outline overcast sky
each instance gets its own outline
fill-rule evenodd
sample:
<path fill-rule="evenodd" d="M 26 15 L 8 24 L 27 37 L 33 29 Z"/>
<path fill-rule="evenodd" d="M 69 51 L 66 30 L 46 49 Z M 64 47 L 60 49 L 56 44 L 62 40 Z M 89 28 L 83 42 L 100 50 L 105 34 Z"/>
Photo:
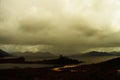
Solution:
<path fill-rule="evenodd" d="M 5 50 L 14 52 L 15 51 L 49 51 L 56 53 L 62 53 L 66 54 L 77 53 L 82 51 L 95 50 L 102 50 L 106 51 L 115 50 L 119 50 L 120 44 L 120 0 L 0 0 L 0 48 L 4 49 Z"/>

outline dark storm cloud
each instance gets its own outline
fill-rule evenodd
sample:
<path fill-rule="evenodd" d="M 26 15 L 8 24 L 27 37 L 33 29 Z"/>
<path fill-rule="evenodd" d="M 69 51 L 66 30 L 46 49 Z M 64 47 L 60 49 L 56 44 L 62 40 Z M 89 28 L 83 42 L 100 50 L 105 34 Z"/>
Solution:
<path fill-rule="evenodd" d="M 81 50 L 87 50 L 93 48 L 118 47 L 120 46 L 119 38 L 120 30 L 119 25 L 120 25 L 118 21 L 120 18 L 118 17 L 119 15 L 120 2 L 117 0 L 116 1 L 110 0 L 104 0 L 99 1 L 95 0 L 86 0 L 88 1 L 80 0 L 73 0 L 75 1 L 67 0 L 50 0 L 52 1 L 46 0 L 45 1 L 39 0 L 19 0 L 21 1 L 13 0 L 1 0 L 0 5 L 0 44 L 5 45 L 10 48 L 11 46 L 7 45 L 9 44 L 14 46 L 15 47 L 21 46 L 25 49 L 23 46 L 29 47 L 32 46 L 40 50 L 41 48 L 40 46 L 36 46 L 37 45 L 47 45 L 43 48 L 41 49 L 47 51 L 45 50 L 56 52 L 62 52 L 67 53 L 78 52 Z"/>

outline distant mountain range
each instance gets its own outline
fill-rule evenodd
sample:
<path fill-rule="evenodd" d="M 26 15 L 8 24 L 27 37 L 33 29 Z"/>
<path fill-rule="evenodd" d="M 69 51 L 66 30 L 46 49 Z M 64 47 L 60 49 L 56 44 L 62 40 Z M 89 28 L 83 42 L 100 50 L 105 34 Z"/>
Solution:
<path fill-rule="evenodd" d="M 6 52 L 1 49 L 0 50 L 0 58 L 7 57 L 13 56 L 7 52 Z"/>
<path fill-rule="evenodd" d="M 15 52 L 9 53 L 1 49 L 0 50 L 0 58 L 7 57 L 21 57 L 19 56 L 26 57 L 44 57 L 42 58 L 49 57 L 55 57 L 57 56 L 49 52 Z"/>
<path fill-rule="evenodd" d="M 71 57 L 86 57 L 99 56 L 120 56 L 120 52 L 100 52 L 96 51 L 93 51 L 85 53 L 80 54 L 82 53 L 78 54 L 71 55 Z"/>
<path fill-rule="evenodd" d="M 19 56 L 28 57 L 44 57 L 42 58 L 47 57 L 56 57 L 56 55 L 52 53 L 48 52 L 39 52 L 41 51 L 37 52 L 19 52 L 9 53 L 1 49 L 0 50 L 0 58 L 13 56 L 17 56 L 21 57 Z M 99 56 L 120 56 L 120 52 L 115 51 L 113 52 L 102 52 L 94 51 L 90 51 L 92 52 L 88 52 L 83 54 L 84 53 L 80 54 L 82 53 L 71 55 L 68 56 L 72 57 L 86 57 Z"/>
<path fill-rule="evenodd" d="M 106 52 L 102 52 L 93 51 L 80 55 L 83 56 L 113 56 L 113 54 Z"/>
<path fill-rule="evenodd" d="M 120 52 L 100 52 L 96 51 L 93 51 L 85 53 L 80 54 L 82 53 L 78 54 L 68 55 L 71 57 L 86 57 L 99 56 L 120 56 Z M 22 52 L 24 53 L 20 52 L 16 52 L 12 54 L 18 56 L 32 57 L 56 57 L 56 55 L 52 53 L 48 52 Z"/>
<path fill-rule="evenodd" d="M 115 52 L 111 52 L 109 53 L 117 56 L 120 56 L 120 52 L 114 51 Z"/>
<path fill-rule="evenodd" d="M 44 57 L 42 58 L 47 57 L 54 57 L 57 56 L 49 52 L 22 52 L 24 53 L 20 52 L 14 52 L 13 55 L 16 56 L 31 57 Z"/>

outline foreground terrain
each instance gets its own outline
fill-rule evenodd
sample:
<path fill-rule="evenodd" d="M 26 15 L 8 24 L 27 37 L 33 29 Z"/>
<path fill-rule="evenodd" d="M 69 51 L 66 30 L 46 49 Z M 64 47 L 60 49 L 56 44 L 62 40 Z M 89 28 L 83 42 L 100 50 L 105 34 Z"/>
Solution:
<path fill-rule="evenodd" d="M 76 66 L 72 67 L 60 66 L 49 67 L 43 68 L 26 68 L 22 69 L 20 68 L 8 69 L 4 69 L 0 70 L 0 80 L 120 80 L 120 58 L 114 58 L 116 59 L 112 59 L 104 62 L 94 64 L 84 65 Z"/>

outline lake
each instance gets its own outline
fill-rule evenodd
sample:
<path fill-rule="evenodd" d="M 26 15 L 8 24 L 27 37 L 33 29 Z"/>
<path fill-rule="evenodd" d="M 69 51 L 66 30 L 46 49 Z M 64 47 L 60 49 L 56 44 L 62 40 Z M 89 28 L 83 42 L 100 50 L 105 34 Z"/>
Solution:
<path fill-rule="evenodd" d="M 4 63 L 0 64 L 0 69 L 4 69 L 13 68 L 36 68 L 49 67 L 53 66 L 53 65 L 39 64 L 22 64 L 8 63 Z M 80 61 L 85 61 L 84 65 L 85 64 L 89 64 L 96 63 L 108 60 L 119 57 L 120 56 L 96 56 L 92 57 L 77 57 L 72 59 L 76 59 Z M 48 59 L 53 59 L 51 58 L 43 58 L 36 57 L 32 58 L 26 58 L 27 61 L 34 61 Z"/>
<path fill-rule="evenodd" d="M 80 61 L 85 61 L 86 65 L 87 64 L 97 63 L 109 60 L 115 58 L 120 57 L 118 56 L 90 56 L 86 57 L 77 57 L 72 59 L 76 59 Z"/>

